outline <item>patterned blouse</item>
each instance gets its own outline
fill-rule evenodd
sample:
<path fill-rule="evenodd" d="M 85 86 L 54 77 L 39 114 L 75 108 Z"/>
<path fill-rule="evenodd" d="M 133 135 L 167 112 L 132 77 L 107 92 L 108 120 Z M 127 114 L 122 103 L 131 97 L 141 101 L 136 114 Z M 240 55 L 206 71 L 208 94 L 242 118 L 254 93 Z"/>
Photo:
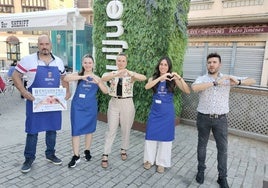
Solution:
<path fill-rule="evenodd" d="M 124 98 L 127 97 L 133 97 L 133 87 L 134 83 L 131 79 L 131 77 L 127 76 L 122 78 L 122 96 L 119 96 Z M 117 94 L 117 86 L 119 81 L 119 77 L 116 77 L 112 79 L 108 82 L 110 82 L 109 95 L 113 97 L 118 97 Z"/>

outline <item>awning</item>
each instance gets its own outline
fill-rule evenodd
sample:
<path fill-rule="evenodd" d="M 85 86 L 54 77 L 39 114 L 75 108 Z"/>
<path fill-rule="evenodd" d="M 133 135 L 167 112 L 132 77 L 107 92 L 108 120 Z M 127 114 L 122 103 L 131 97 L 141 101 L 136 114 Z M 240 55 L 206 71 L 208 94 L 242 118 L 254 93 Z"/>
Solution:
<path fill-rule="evenodd" d="M 40 31 L 45 30 L 74 30 L 72 29 L 79 30 L 84 30 L 85 21 L 86 19 L 79 13 L 78 9 L 74 8 L 64 9 L 50 10 L 33 12 L 29 12 L 9 14 L 0 14 L 0 31 L 15 31 L 36 30 Z"/>
<path fill-rule="evenodd" d="M 22 31 L 31 30 L 31 31 L 35 30 L 40 31 L 45 30 L 43 31 L 56 30 L 73 30 L 73 62 L 77 61 L 76 60 L 76 30 L 83 30 L 84 28 L 86 19 L 80 14 L 78 8 L 72 8 L 68 9 L 63 9 L 51 10 L 31 12 L 20 13 L 8 14 L 0 14 L 0 31 Z M 73 70 L 76 71 L 75 62 L 73 65 Z"/>

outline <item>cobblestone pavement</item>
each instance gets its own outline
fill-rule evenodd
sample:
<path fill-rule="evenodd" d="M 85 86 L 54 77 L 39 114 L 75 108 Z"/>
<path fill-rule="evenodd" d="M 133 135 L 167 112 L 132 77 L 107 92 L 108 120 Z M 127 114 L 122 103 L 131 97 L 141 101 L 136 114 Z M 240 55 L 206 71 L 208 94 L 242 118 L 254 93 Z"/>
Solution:
<path fill-rule="evenodd" d="M 154 187 L 181 188 L 193 188 L 197 187 L 204 188 L 217 188 L 217 152 L 215 144 L 212 138 L 208 143 L 207 154 L 207 168 L 205 174 L 205 184 L 199 185 L 195 180 L 197 161 L 196 157 L 197 135 L 196 127 L 184 125 L 176 126 L 176 134 L 172 152 L 172 167 L 168 169 L 162 174 L 156 173 L 156 167 L 154 166 L 149 170 L 145 170 L 142 163 L 143 159 L 144 133 L 133 130 L 131 132 L 131 143 L 128 151 L 128 160 L 122 161 L 119 154 L 120 150 L 120 133 L 118 132 L 117 137 L 114 143 L 112 152 L 109 156 L 109 167 L 104 170 L 100 165 L 103 150 L 104 136 L 107 124 L 103 122 L 98 122 L 97 129 L 95 133 L 91 150 L 93 157 L 89 162 L 82 160 L 74 169 L 69 169 L 67 165 L 72 156 L 71 140 L 69 118 L 69 111 L 63 112 L 63 128 L 58 133 L 56 149 L 56 155 L 63 160 L 63 165 L 56 166 L 46 161 L 44 152 L 45 150 L 44 133 L 40 133 L 38 142 L 36 159 L 33 164 L 32 169 L 29 173 L 23 175 L 20 171 L 21 166 L 24 161 L 23 154 L 25 139 L 24 127 L 25 113 L 25 102 L 16 92 L 11 96 L 7 97 L 6 102 L 0 101 L 0 126 L 1 130 L 0 135 L 0 147 L 1 151 L 0 156 L 1 163 L 0 174 L 0 187 L 24 187 L 28 188 L 33 187 L 77 187 L 108 188 L 112 187 L 117 188 L 135 188 L 139 187 L 144 188 Z M 268 188 L 268 143 L 258 141 L 231 135 L 229 135 L 228 166 L 228 181 L 231 188 Z M 81 137 L 81 155 L 83 150 L 84 137 Z"/>

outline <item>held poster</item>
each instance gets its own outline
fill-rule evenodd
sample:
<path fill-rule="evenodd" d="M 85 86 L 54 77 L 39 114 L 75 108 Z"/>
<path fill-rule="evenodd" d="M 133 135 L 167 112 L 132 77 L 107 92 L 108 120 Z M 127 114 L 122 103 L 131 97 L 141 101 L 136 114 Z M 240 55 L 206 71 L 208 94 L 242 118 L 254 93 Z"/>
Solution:
<path fill-rule="evenodd" d="M 66 93 L 66 89 L 64 88 L 33 88 L 32 90 L 32 94 L 35 98 L 35 100 L 33 102 L 33 112 L 43 112 L 56 111 L 60 111 L 67 110 L 67 102 L 65 99 Z"/>

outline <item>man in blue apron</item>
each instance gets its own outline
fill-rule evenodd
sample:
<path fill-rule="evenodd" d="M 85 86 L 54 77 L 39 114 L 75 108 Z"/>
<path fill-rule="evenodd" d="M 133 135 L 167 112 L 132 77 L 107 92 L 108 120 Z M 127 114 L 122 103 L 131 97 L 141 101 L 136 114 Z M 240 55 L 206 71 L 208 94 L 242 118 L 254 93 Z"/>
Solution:
<path fill-rule="evenodd" d="M 61 165 L 62 161 L 56 157 L 55 153 L 56 135 L 56 131 L 61 129 L 61 111 L 45 112 L 33 112 L 32 104 L 35 99 L 32 94 L 32 88 L 59 88 L 61 83 L 66 89 L 66 100 L 71 96 L 68 83 L 63 81 L 63 78 L 66 74 L 65 70 L 64 65 L 61 59 L 55 56 L 51 52 L 52 47 L 50 39 L 47 35 L 41 35 L 38 39 L 38 52 L 27 56 L 21 59 L 20 63 L 17 65 L 12 77 L 15 85 L 21 93 L 24 98 L 27 99 L 26 104 L 26 115 L 25 132 L 27 133 L 25 149 L 24 151 L 25 161 L 21 169 L 21 172 L 26 173 L 30 171 L 32 164 L 35 159 L 37 141 L 39 132 L 46 131 L 46 159 L 56 165 Z M 25 89 L 21 80 L 21 79 L 24 74 L 27 78 L 27 89 Z"/>

